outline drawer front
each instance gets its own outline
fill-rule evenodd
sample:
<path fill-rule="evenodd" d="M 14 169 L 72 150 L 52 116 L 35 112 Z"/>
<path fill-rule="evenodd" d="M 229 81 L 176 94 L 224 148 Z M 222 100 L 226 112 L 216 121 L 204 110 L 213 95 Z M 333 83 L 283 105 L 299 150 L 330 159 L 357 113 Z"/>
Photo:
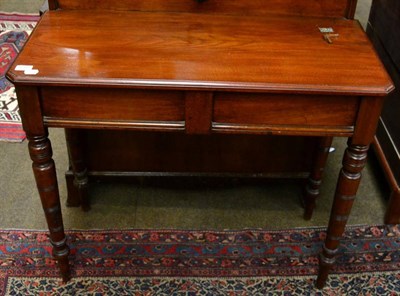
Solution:
<path fill-rule="evenodd" d="M 359 102 L 359 97 L 306 96 L 272 95 L 237 93 L 216 93 L 214 97 L 214 103 L 213 122 L 218 123 L 258 125 L 285 126 L 321 127 L 325 126 L 348 127 L 354 126 L 356 118 Z"/>
<path fill-rule="evenodd" d="M 42 89 L 42 108 L 43 116 L 50 118 L 73 119 L 98 120 L 135 121 L 184 121 L 184 93 L 176 91 L 145 91 L 130 89 L 106 89 L 47 87 Z"/>

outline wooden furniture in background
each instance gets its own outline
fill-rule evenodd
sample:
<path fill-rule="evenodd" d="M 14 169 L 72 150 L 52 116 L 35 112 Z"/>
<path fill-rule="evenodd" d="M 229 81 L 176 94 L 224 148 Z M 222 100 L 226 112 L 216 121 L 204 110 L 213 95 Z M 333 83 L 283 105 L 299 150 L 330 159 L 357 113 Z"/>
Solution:
<path fill-rule="evenodd" d="M 171 133 L 128 131 L 90 130 L 66 129 L 66 137 L 70 158 L 70 169 L 66 174 L 68 194 L 67 206 L 78 206 L 82 205 L 83 209 L 88 209 L 90 204 L 88 195 L 82 192 L 82 188 L 86 188 L 85 182 L 102 181 L 109 181 L 117 178 L 129 180 L 133 177 L 142 176 L 160 176 L 177 177 L 186 176 L 229 177 L 294 178 L 306 179 L 313 170 L 314 155 L 319 154 L 327 155 L 326 149 L 318 153 L 318 137 L 286 137 L 220 134 L 216 135 L 190 135 Z M 75 177 L 74 170 L 84 172 L 87 177 L 83 176 L 78 181 Z M 321 172 L 324 167 L 325 163 L 315 163 L 316 167 L 315 171 Z M 80 170 L 76 168 L 76 163 L 85 163 Z M 318 177 L 317 182 L 322 179 Z"/>
<path fill-rule="evenodd" d="M 235 13 L 211 14 L 156 12 L 64 10 L 46 12 L 7 74 L 8 78 L 15 84 L 24 128 L 26 132 L 36 181 L 49 229 L 55 257 L 58 261 L 62 277 L 66 281 L 71 277 L 68 259 L 69 249 L 64 231 L 55 167 L 47 127 L 148 131 L 194 135 L 235 134 L 291 136 L 350 137 L 340 173 L 329 222 L 316 285 L 320 288 L 324 285 L 334 261 L 358 187 L 370 144 L 373 138 L 385 95 L 393 89 L 392 84 L 358 22 L 341 18 L 282 16 L 246 16 Z M 76 162 L 74 168 L 78 182 L 85 183 L 84 163 Z M 225 11 L 236 2 L 209 1 L 190 5 L 214 5 L 214 12 L 223 2 Z M 163 1 L 118 1 L 119 9 L 124 2 L 126 8 L 133 3 L 145 5 L 167 3 Z M 320 31 L 320 27 L 331 28 L 341 36 L 330 40 Z M 74 8 L 78 1 L 59 0 L 60 8 Z M 344 1 L 321 1 L 326 9 L 333 3 L 332 9 Z M 107 2 L 85 1 L 90 9 Z M 68 139 L 72 143 L 79 143 L 79 132 Z M 102 39 L 98 36 L 99 24 L 104 35 L 114 37 Z M 57 3 L 51 2 L 50 8 L 57 8 Z M 128 35 L 125 28 L 130 28 Z"/>
<path fill-rule="evenodd" d="M 150 0 L 146 1 L 140 0 L 123 0 L 114 2 L 98 0 L 88 0 L 84 1 L 78 0 L 49 0 L 49 5 L 50 9 L 75 10 L 84 10 L 145 11 L 184 12 L 215 14 L 258 15 L 258 16 L 273 15 L 315 16 L 334 18 L 353 18 L 358 0 L 329 0 L 307 1 L 296 1 L 294 4 L 293 0 L 269 0 L 267 4 L 262 0 L 249 1 L 241 0 L 230 1 L 208 0 L 171 0 L 167 1 L 161 0 Z"/>
<path fill-rule="evenodd" d="M 400 2 L 396 0 L 388 0 L 386 1 L 374 0 L 372 4 L 367 31 L 367 32 L 373 43 L 388 72 L 391 76 L 397 89 L 389 95 L 384 107 L 378 126 L 374 144 L 375 151 L 382 166 L 391 188 L 391 194 L 385 218 L 385 223 L 390 224 L 400 224 L 400 122 L 399 118 L 400 114 Z"/>

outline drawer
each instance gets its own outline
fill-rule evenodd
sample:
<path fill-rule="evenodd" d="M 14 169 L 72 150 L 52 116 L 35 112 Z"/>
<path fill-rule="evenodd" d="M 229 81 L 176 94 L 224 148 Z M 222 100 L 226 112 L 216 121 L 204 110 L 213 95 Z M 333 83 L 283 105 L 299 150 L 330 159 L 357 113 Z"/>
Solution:
<path fill-rule="evenodd" d="M 327 127 L 331 126 L 336 127 L 354 126 L 356 118 L 359 102 L 359 97 L 335 96 L 325 96 L 305 95 L 299 96 L 283 95 L 235 93 L 216 93 L 214 97 L 214 101 L 213 122 L 218 123 L 258 125 L 285 126 L 292 125 L 290 126 L 316 127 L 320 126 Z"/>
<path fill-rule="evenodd" d="M 110 88 L 106 89 L 47 87 L 41 89 L 42 99 L 42 108 L 43 116 L 50 118 L 75 119 L 96 120 L 137 121 L 184 121 L 184 93 L 176 91 L 146 91 L 131 89 L 114 89 Z"/>

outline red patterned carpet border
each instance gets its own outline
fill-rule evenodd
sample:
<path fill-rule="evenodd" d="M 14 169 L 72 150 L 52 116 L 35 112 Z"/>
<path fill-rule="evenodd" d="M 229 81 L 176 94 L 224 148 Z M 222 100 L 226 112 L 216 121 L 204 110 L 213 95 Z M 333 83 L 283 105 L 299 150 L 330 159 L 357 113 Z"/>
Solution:
<path fill-rule="evenodd" d="M 0 141 L 19 142 L 25 138 L 25 134 L 23 131 L 14 86 L 6 79 L 5 74 L 21 50 L 39 18 L 40 17 L 32 15 L 10 14 L 0 13 Z"/>
<path fill-rule="evenodd" d="M 38 14 L 30 14 L 12 13 L 0 12 L 0 19 L 3 20 L 11 21 L 24 22 L 36 22 L 40 19 L 39 18 Z"/>
<path fill-rule="evenodd" d="M 97 291 L 119 291 L 120 295 L 130 295 L 132 287 L 140 292 L 152 293 L 158 291 L 165 296 L 174 289 L 182 290 L 185 286 L 195 290 L 193 295 L 203 295 L 209 289 L 218 289 L 226 292 L 219 294 L 249 295 L 256 285 L 264 294 L 288 289 L 289 295 L 308 295 L 303 293 L 312 289 L 318 266 L 318 259 L 326 229 L 314 228 L 292 230 L 278 231 L 247 230 L 243 231 L 198 231 L 152 230 L 90 231 L 74 231 L 68 232 L 69 243 L 72 249 L 71 260 L 74 280 L 65 285 L 60 283 L 55 262 L 51 257 L 51 249 L 46 232 L 30 231 L 0 231 L 0 296 L 6 293 L 23 294 L 25 290 L 36 289 L 39 294 L 40 289 L 69 293 L 87 289 Z M 384 295 L 397 295 L 400 291 L 400 227 L 396 226 L 348 227 L 340 249 L 339 257 L 326 291 L 335 291 L 324 295 L 334 295 L 339 290 L 348 292 L 358 288 L 364 291 L 375 291 L 374 295 L 381 290 L 397 293 Z"/>

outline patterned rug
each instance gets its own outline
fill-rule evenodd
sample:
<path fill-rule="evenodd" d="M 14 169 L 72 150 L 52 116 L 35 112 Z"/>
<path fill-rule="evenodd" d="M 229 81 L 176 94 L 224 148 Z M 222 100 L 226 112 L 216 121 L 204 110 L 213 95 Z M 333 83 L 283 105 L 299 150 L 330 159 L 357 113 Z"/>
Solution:
<path fill-rule="evenodd" d="M 0 231 L 0 295 L 400 295 L 400 226 L 348 227 L 340 251 L 340 255 L 326 287 L 322 290 L 315 290 L 313 286 L 318 267 L 318 258 L 325 235 L 324 229 L 312 228 L 278 231 L 247 230 L 241 231 L 199 231 L 153 230 L 90 231 L 74 231 L 68 232 L 69 243 L 72 248 L 71 256 L 73 279 L 65 284 L 60 282 L 55 262 L 51 257 L 51 250 L 46 232 L 7 230 Z"/>
<path fill-rule="evenodd" d="M 39 18 L 38 16 L 0 13 L 0 141 L 21 142 L 25 137 L 22 127 L 15 90 L 14 86 L 5 78 L 5 74 L 22 48 Z"/>

